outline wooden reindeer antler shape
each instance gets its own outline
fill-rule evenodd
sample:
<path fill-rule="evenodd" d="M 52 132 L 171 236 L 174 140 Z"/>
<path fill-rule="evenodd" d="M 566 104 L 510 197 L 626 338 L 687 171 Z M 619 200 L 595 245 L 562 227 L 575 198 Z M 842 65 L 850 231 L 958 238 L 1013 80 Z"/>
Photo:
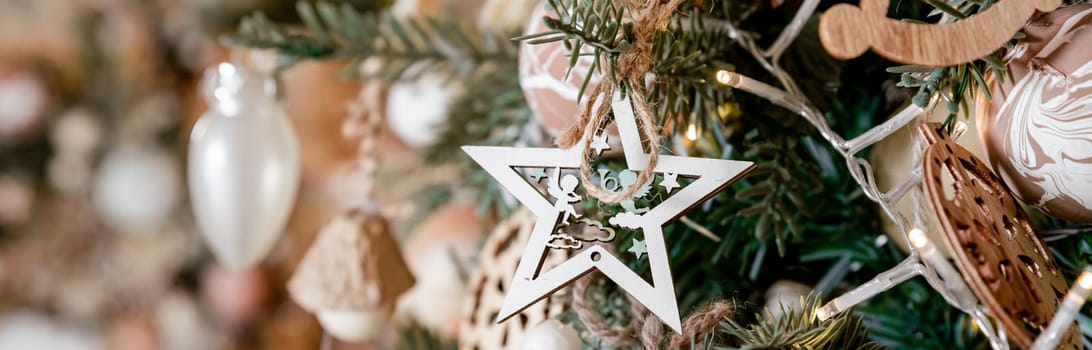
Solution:
<path fill-rule="evenodd" d="M 1036 10 L 1048 12 L 1060 6 L 1062 0 L 1003 0 L 971 18 L 945 24 L 926 24 L 906 22 L 886 17 L 889 4 L 889 0 L 861 0 L 859 7 L 848 4 L 840 4 L 832 7 L 822 16 L 819 29 L 821 41 L 829 53 L 840 59 L 851 59 L 861 55 L 870 48 L 883 57 L 900 63 L 930 66 L 949 66 L 969 62 L 989 54 L 1001 47 L 1020 30 Z"/>

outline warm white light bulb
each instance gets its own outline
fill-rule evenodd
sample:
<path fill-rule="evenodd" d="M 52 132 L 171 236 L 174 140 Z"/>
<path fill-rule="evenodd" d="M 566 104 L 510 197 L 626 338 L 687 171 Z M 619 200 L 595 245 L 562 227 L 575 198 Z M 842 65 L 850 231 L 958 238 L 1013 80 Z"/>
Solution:
<path fill-rule="evenodd" d="M 969 127 L 968 127 L 967 123 L 961 121 L 957 121 L 953 128 L 952 135 L 953 140 L 957 140 L 961 138 L 967 131 Z"/>
<path fill-rule="evenodd" d="M 698 135 L 696 127 L 694 124 L 690 124 L 686 132 L 686 138 L 691 141 L 695 141 L 698 139 Z"/>
<path fill-rule="evenodd" d="M 732 85 L 733 73 L 726 70 L 719 70 L 716 74 L 716 80 L 722 84 L 728 85 Z"/>
<path fill-rule="evenodd" d="M 1086 271 L 1081 274 L 1078 279 L 1077 283 L 1081 288 L 1088 289 L 1092 289 L 1092 272 L 1088 272 Z"/>
<path fill-rule="evenodd" d="M 912 245 L 916 248 L 922 248 L 928 245 L 929 241 L 923 231 L 915 228 L 910 231 L 908 235 L 909 240 Z"/>

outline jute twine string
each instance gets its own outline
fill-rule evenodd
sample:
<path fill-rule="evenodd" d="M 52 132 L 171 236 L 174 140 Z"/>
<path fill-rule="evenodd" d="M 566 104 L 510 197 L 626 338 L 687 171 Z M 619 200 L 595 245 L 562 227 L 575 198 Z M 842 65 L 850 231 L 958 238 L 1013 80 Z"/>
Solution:
<path fill-rule="evenodd" d="M 725 300 L 715 301 L 689 315 L 682 323 L 682 334 L 673 334 L 669 337 L 665 336 L 664 327 L 660 321 L 627 294 L 627 299 L 630 304 L 632 317 L 627 325 L 620 327 L 613 327 L 607 324 L 598 310 L 590 305 L 585 296 L 592 282 L 592 278 L 582 278 L 575 283 L 573 290 L 573 308 L 578 317 L 588 330 L 609 345 L 621 345 L 637 339 L 647 349 L 675 349 L 688 348 L 692 340 L 700 341 L 702 336 L 714 330 L 721 321 L 735 313 L 737 306 L 734 302 Z"/>
<path fill-rule="evenodd" d="M 587 193 L 602 202 L 617 203 L 629 198 L 654 175 L 654 170 L 659 158 L 659 150 L 662 142 L 653 118 L 650 105 L 642 92 L 645 79 L 651 68 L 652 37 L 673 14 L 683 0 L 650 0 L 641 4 L 634 0 L 629 0 L 624 3 L 633 15 L 633 40 L 630 49 L 620 54 L 616 71 L 617 75 L 613 81 L 628 85 L 630 98 L 641 133 L 648 142 L 651 150 L 648 164 L 638 175 L 636 182 L 619 192 L 608 191 L 598 186 L 590 179 L 591 167 L 591 142 L 597 131 L 607 119 L 616 90 L 611 81 L 604 81 L 593 88 L 582 111 L 578 122 L 569 128 L 558 138 L 557 143 L 561 148 L 569 148 L 582 141 L 584 142 L 580 176 Z"/>

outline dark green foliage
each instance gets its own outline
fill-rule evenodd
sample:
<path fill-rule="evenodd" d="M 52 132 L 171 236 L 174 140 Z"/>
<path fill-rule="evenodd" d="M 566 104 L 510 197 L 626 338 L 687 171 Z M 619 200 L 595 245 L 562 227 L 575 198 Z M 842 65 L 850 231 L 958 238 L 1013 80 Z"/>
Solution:
<path fill-rule="evenodd" d="M 879 295 L 862 307 L 857 308 L 857 313 L 863 318 L 873 340 L 880 344 L 895 349 L 989 349 L 988 344 L 971 319 L 965 314 L 947 304 L 940 295 L 928 287 L 920 280 L 910 280 L 889 291 Z"/>

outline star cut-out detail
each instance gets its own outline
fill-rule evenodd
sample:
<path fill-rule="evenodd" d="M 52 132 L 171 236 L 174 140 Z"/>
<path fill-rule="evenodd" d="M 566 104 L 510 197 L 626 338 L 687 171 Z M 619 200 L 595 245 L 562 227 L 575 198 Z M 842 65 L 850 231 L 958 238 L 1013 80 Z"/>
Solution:
<path fill-rule="evenodd" d="M 663 225 L 681 216 L 684 212 L 709 198 L 752 169 L 754 164 L 749 162 L 661 155 L 653 171 L 660 173 L 678 174 L 693 179 L 691 183 L 634 219 L 644 237 L 652 284 L 632 270 L 610 251 L 598 244 L 590 244 L 582 251 L 549 270 L 541 270 L 549 243 L 562 215 L 551 200 L 542 194 L 515 169 L 525 167 L 579 169 L 583 158 L 583 143 L 566 149 L 472 146 L 464 146 L 463 150 L 508 191 L 537 216 L 537 220 L 505 297 L 505 301 L 497 317 L 498 323 L 508 319 L 533 303 L 544 298 L 592 270 L 597 269 L 618 285 L 675 331 L 681 333 L 681 324 L 663 231 Z M 648 166 L 650 155 L 644 151 L 630 100 L 617 97 L 612 104 L 627 168 L 638 173 Z"/>
<path fill-rule="evenodd" d="M 630 252 L 635 254 L 637 259 L 641 258 L 643 254 L 647 253 L 647 247 L 645 241 L 634 239 L 632 246 L 627 250 Z"/>
<path fill-rule="evenodd" d="M 664 188 L 668 192 L 666 193 L 670 193 L 675 189 L 681 187 L 678 181 L 678 173 L 666 173 L 663 175 L 663 179 L 660 183 L 660 186 Z"/>
<path fill-rule="evenodd" d="M 533 179 L 537 183 L 542 181 L 542 179 L 547 177 L 545 170 L 541 168 L 534 168 L 527 170 L 527 176 Z"/>
<path fill-rule="evenodd" d="M 595 152 L 594 154 L 597 156 L 602 155 L 603 151 L 608 150 L 611 148 L 607 141 L 607 135 L 602 133 L 594 136 L 592 140 L 591 147 Z"/>

